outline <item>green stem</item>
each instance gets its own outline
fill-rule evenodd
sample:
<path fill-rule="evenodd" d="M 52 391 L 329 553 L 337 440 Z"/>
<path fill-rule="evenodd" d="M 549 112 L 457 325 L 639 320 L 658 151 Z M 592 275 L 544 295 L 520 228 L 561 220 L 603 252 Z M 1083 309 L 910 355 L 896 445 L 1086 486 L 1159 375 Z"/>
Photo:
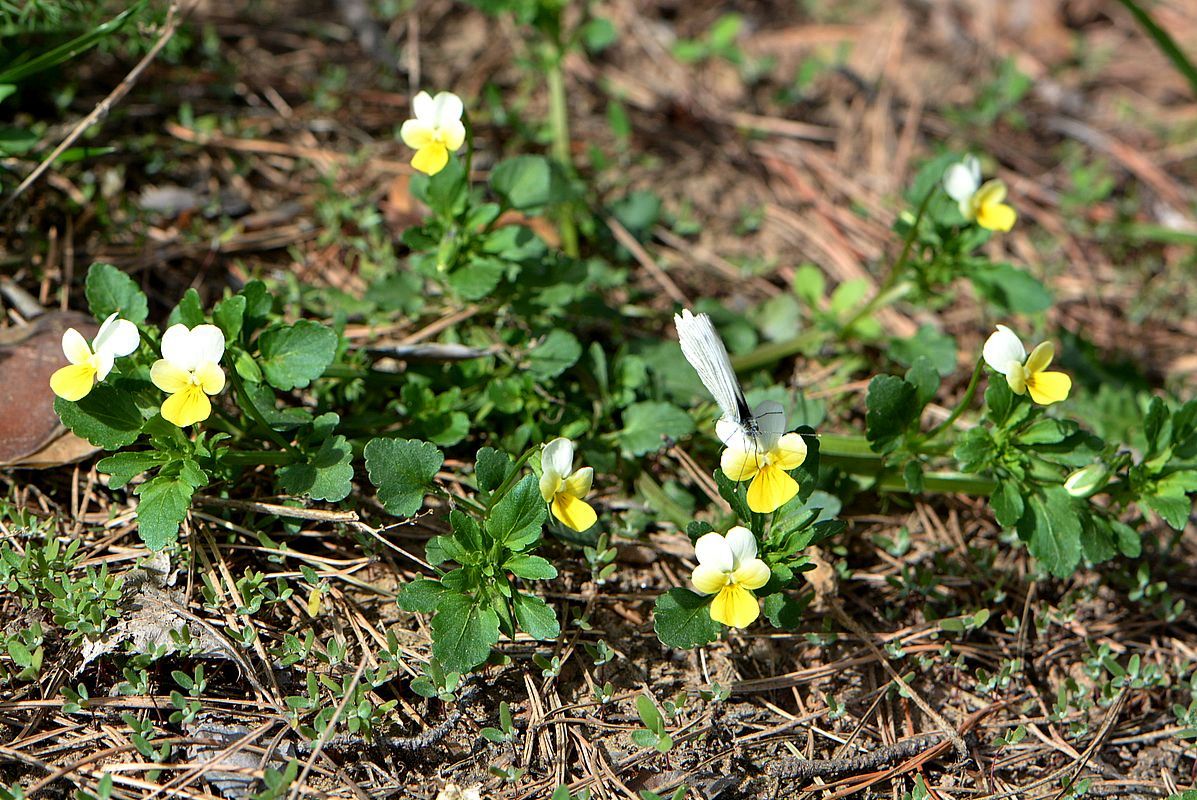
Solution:
<path fill-rule="evenodd" d="M 1158 24 L 1148 12 L 1133 0 L 1119 0 L 1134 17 L 1137 22 L 1156 43 L 1159 48 L 1172 62 L 1175 67 L 1189 83 L 1195 97 L 1197 97 L 1197 68 L 1176 43 L 1169 33 Z"/>
<path fill-rule="evenodd" d="M 241 466 L 274 465 L 286 465 L 296 462 L 296 457 L 290 453 L 277 451 L 225 451 L 219 456 L 219 461 L 224 464 Z"/>
<path fill-rule="evenodd" d="M 983 367 L 983 360 L 978 359 L 969 383 L 963 396 L 948 418 L 934 428 L 921 440 L 920 444 L 925 444 L 933 440 L 941 433 L 949 428 L 971 404 L 977 390 Z"/>
<path fill-rule="evenodd" d="M 567 99 L 563 67 L 564 52 L 560 46 L 554 43 L 545 45 L 549 51 L 547 59 L 546 79 L 549 96 L 549 120 L 552 137 L 552 152 L 568 179 L 572 179 L 574 173 L 571 154 Z M 578 234 L 571 204 L 566 204 L 560 209 L 558 222 L 564 251 L 570 258 L 577 258 L 579 254 Z"/>
<path fill-rule="evenodd" d="M 760 346 L 748 353 L 731 358 L 733 367 L 737 372 L 745 372 L 777 362 L 800 353 L 806 352 L 815 346 L 823 334 L 818 329 L 809 329 L 790 339 L 777 342 L 768 343 Z"/>
<path fill-rule="evenodd" d="M 916 212 L 915 217 L 905 237 L 902 249 L 898 258 L 891 267 L 873 298 L 848 320 L 841 329 L 840 338 L 844 339 L 849 336 L 853 327 L 863 319 L 907 293 L 911 287 L 896 285 L 904 273 L 919 227 L 937 187 L 933 186 L 924 196 Z"/>
<path fill-rule="evenodd" d="M 872 451 L 869 443 L 864 437 L 834 434 L 819 434 L 819 456 L 821 465 L 833 466 L 854 474 L 877 479 L 877 488 L 884 491 L 907 492 L 901 473 L 886 467 L 883 456 Z M 996 485 L 995 481 L 985 477 L 953 472 L 936 472 L 924 474 L 924 492 L 960 493 L 985 496 L 991 494 Z"/>
<path fill-rule="evenodd" d="M 514 484 L 519 477 L 520 471 L 523 466 L 535 451 L 536 447 L 528 447 L 520 456 L 513 465 L 509 473 L 503 482 L 495 491 L 490 494 L 484 513 L 488 513 L 490 509 L 502 499 Z"/>
<path fill-rule="evenodd" d="M 302 453 L 274 430 L 264 418 L 245 389 L 240 378 L 234 370 L 230 370 L 228 374 L 242 409 L 259 425 L 263 428 L 267 436 L 276 444 L 295 456 L 302 458 Z"/>

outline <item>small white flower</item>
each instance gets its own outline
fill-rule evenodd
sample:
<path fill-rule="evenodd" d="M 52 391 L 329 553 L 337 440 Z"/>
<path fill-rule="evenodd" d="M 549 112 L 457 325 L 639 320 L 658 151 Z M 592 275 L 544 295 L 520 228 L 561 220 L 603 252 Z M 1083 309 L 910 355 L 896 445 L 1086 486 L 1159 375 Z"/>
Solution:
<path fill-rule="evenodd" d="M 770 580 L 771 572 L 767 564 L 757 557 L 758 549 L 756 538 L 748 528 L 736 525 L 724 535 L 714 532 L 703 535 L 695 542 L 695 555 L 699 565 L 692 572 L 691 580 L 695 588 L 703 594 L 716 594 L 709 611 L 713 620 L 729 626 L 743 629 L 759 616 L 759 603 L 752 591 L 762 587 Z"/>
<path fill-rule="evenodd" d="M 1012 391 L 1020 395 L 1029 393 L 1034 402 L 1045 405 L 1064 400 L 1071 391 L 1071 379 L 1066 374 L 1047 370 L 1054 356 L 1054 347 L 1051 342 L 1044 342 L 1035 347 L 1029 357 L 1023 344 L 1017 335 L 1008 327 L 999 324 L 984 344 L 982 356 L 986 364 L 1005 377 Z"/>
<path fill-rule="evenodd" d="M 225 350 L 225 339 L 222 331 L 214 325 L 204 324 L 191 329 L 182 324 L 176 324 L 168 329 L 163 336 L 161 346 L 162 358 L 155 362 L 151 369 L 151 379 L 158 388 L 170 395 L 161 407 L 162 417 L 181 428 L 207 419 L 211 412 L 211 404 L 207 396 L 217 394 L 224 389 L 225 376 L 219 364 Z"/>
<path fill-rule="evenodd" d="M 967 219 L 989 230 L 1010 231 L 1018 216 L 1012 207 L 1004 203 L 1007 192 L 1005 182 L 995 179 L 982 183 L 980 163 L 974 155 L 966 155 L 963 160 L 952 165 L 944 172 L 943 185 L 947 194 L 957 202 L 962 215 Z"/>
<path fill-rule="evenodd" d="M 140 334 L 135 324 L 127 320 L 119 319 L 117 313 L 113 313 L 104 321 L 90 347 L 83 335 L 73 328 L 68 329 L 63 333 L 62 345 L 64 353 L 70 365 L 57 370 L 51 377 L 51 387 L 56 395 L 70 401 L 80 400 L 90 392 L 96 383 L 105 379 L 112 369 L 116 358 L 126 356 L 136 350 L 140 342 Z"/>
<path fill-rule="evenodd" d="M 542 474 L 540 481 L 540 490 L 543 498 L 556 518 L 567 526 L 578 532 L 587 530 L 597 522 L 597 513 L 583 498 L 590 492 L 593 480 L 593 467 L 584 467 L 573 471 L 574 447 L 573 442 L 562 436 L 546 444 L 541 455 Z"/>
<path fill-rule="evenodd" d="M 433 97 L 421 90 L 413 99 L 413 110 L 415 117 L 404 122 L 400 130 L 400 135 L 405 144 L 417 151 L 411 162 L 414 168 L 429 175 L 434 175 L 442 170 L 448 162 L 449 153 L 461 148 L 465 140 L 466 131 L 462 119 L 464 108 L 462 100 L 454 93 L 442 92 Z"/>

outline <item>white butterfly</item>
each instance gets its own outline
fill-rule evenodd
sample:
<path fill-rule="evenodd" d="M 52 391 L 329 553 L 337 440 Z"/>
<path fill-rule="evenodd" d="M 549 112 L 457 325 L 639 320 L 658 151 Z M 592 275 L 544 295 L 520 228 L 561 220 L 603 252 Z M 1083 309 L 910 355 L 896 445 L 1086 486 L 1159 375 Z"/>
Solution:
<path fill-rule="evenodd" d="M 766 441 L 774 440 L 784 432 L 785 416 L 782 405 L 774 401 L 764 401 L 753 410 L 749 406 L 734 371 L 727 351 L 709 316 L 703 313 L 695 314 L 685 308 L 681 314 L 675 314 L 675 323 L 683 353 L 723 412 L 723 417 L 716 423 L 716 431 L 721 441 L 728 446 L 751 452 L 763 452 Z"/>

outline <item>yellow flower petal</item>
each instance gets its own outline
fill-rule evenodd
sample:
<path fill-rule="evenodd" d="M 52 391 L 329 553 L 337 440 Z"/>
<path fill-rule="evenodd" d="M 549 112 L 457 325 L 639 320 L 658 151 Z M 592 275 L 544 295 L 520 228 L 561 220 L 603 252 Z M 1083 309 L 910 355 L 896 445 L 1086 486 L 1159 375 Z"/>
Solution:
<path fill-rule="evenodd" d="M 744 481 L 755 477 L 765 461 L 763 454 L 755 450 L 729 447 L 723 451 L 721 458 L 721 469 L 728 478 L 736 482 Z"/>
<path fill-rule="evenodd" d="M 1027 372 L 1032 374 L 1044 371 L 1050 364 L 1054 356 L 1054 346 L 1050 341 L 1045 341 L 1036 346 L 1032 351 L 1025 364 Z"/>
<path fill-rule="evenodd" d="M 152 365 L 150 373 L 151 380 L 157 388 L 169 394 L 175 394 L 184 391 L 192 386 L 190 373 L 172 364 L 164 359 L 159 359 Z"/>
<path fill-rule="evenodd" d="M 562 477 L 545 469 L 538 484 L 543 498 L 546 503 L 551 502 L 555 496 L 561 489 L 564 482 Z"/>
<path fill-rule="evenodd" d="M 1007 232 L 1011 230 L 1017 220 L 1017 214 L 1011 206 L 1000 203 L 994 203 L 981 206 L 978 211 L 976 219 L 978 225 L 989 230 Z"/>
<path fill-rule="evenodd" d="M 746 589 L 754 590 L 762 587 L 770 580 L 771 572 L 768 566 L 763 560 L 755 558 L 744 562 L 731 576 L 733 581 Z"/>
<path fill-rule="evenodd" d="M 52 374 L 50 381 L 50 385 L 55 395 L 69 401 L 78 401 L 87 395 L 94 387 L 97 373 L 89 361 L 83 363 L 70 365 L 59 369 Z"/>
<path fill-rule="evenodd" d="M 206 362 L 199 365 L 195 372 L 195 376 L 199 381 L 199 385 L 206 394 L 213 395 L 220 393 L 225 385 L 225 376 L 223 370 L 215 362 Z"/>
<path fill-rule="evenodd" d="M 1010 368 L 1006 373 L 1006 379 L 1010 388 L 1015 394 L 1022 395 L 1026 393 L 1026 380 L 1027 376 L 1024 367 L 1020 364 L 1012 364 Z"/>
<path fill-rule="evenodd" d="M 757 513 L 771 513 L 793 498 L 799 492 L 799 484 L 795 480 L 779 467 L 770 464 L 763 467 L 750 484 L 747 494 L 747 502 L 750 509 Z"/>
<path fill-rule="evenodd" d="M 1026 382 L 1026 386 L 1034 402 L 1044 405 L 1048 405 L 1066 399 L 1071 389 L 1071 380 L 1069 376 L 1060 372 L 1045 371 L 1033 374 Z"/>
<path fill-rule="evenodd" d="M 556 495 L 551 504 L 551 510 L 554 516 L 566 526 L 576 531 L 581 532 L 587 530 L 597 522 L 597 515 L 593 508 L 583 500 L 561 491 Z"/>
<path fill-rule="evenodd" d="M 161 415 L 168 421 L 180 427 L 185 427 L 207 419 L 211 413 L 211 403 L 199 385 L 189 385 L 185 390 L 173 394 L 164 401 L 161 408 Z"/>
<path fill-rule="evenodd" d="M 575 471 L 564 481 L 563 491 L 571 495 L 576 498 L 583 498 L 590 492 L 593 480 L 593 468 L 589 467 L 584 467 Z"/>
<path fill-rule="evenodd" d="M 432 142 L 418 149 L 411 162 L 412 167 L 431 176 L 436 174 L 442 170 L 448 162 L 449 154 L 444 144 L 440 142 Z"/>
<path fill-rule="evenodd" d="M 777 444 L 768 454 L 770 463 L 777 466 L 786 471 L 796 469 L 804 462 L 808 451 L 805 441 L 799 433 L 788 433 L 780 437 Z"/>
<path fill-rule="evenodd" d="M 703 594 L 716 594 L 728 584 L 728 576 L 726 572 L 707 565 L 699 564 L 692 573 L 691 580 L 695 588 Z"/>
<path fill-rule="evenodd" d="M 744 628 L 756 620 L 760 613 L 759 606 L 755 597 L 751 592 L 740 586 L 732 584 L 721 589 L 711 604 L 710 613 L 713 620 L 735 628 Z"/>

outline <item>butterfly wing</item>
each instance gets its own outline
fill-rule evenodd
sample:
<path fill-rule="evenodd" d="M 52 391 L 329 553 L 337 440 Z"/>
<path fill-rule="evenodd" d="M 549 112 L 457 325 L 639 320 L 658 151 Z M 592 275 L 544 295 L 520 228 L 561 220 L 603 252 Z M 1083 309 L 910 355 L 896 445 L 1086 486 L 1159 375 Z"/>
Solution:
<path fill-rule="evenodd" d="M 722 410 L 725 419 L 733 421 L 742 427 L 751 420 L 752 415 L 734 371 L 727 351 L 709 316 L 705 314 L 693 314 L 687 309 L 674 316 L 683 354 L 698 374 L 700 379 Z"/>

